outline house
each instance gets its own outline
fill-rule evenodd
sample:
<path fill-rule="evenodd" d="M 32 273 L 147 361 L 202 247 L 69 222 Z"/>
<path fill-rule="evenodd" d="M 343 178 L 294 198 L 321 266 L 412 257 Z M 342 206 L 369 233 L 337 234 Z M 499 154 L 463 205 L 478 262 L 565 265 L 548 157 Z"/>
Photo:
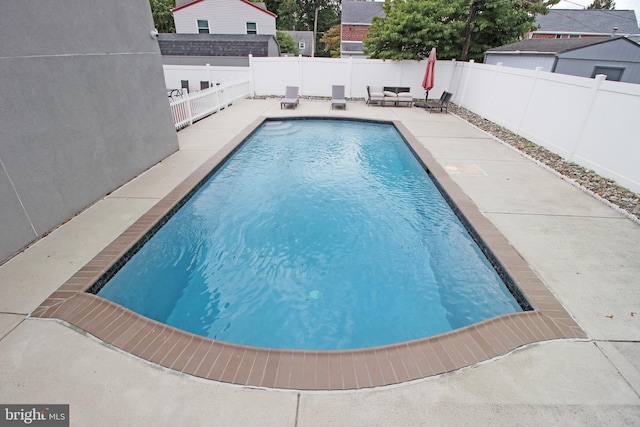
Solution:
<path fill-rule="evenodd" d="M 533 38 L 488 50 L 485 54 L 485 64 L 496 64 L 501 63 L 506 66 L 529 69 L 540 67 L 545 71 L 587 77 L 593 77 L 598 74 L 606 74 L 608 80 L 636 83 L 640 83 L 640 45 L 625 37 L 592 37 L 588 38 L 551 39 L 543 38 Z"/>
<path fill-rule="evenodd" d="M 299 50 L 298 54 L 304 56 L 313 56 L 313 31 L 283 31 L 291 36 L 294 40 Z"/>
<path fill-rule="evenodd" d="M 257 35 L 276 35 L 276 15 L 266 9 L 265 3 L 253 3 L 247 0 L 176 0 L 176 6 L 172 11 L 177 34 L 234 34 Z"/>
<path fill-rule="evenodd" d="M 536 20 L 537 30 L 528 33 L 526 38 L 568 38 L 597 37 L 617 35 L 624 36 L 640 36 L 640 32 L 634 10 L 568 9 L 550 9 L 548 14 L 536 14 Z"/>
<path fill-rule="evenodd" d="M 249 66 L 249 54 L 259 57 L 280 55 L 280 48 L 276 38 L 276 15 L 267 10 L 264 3 L 253 3 L 246 0 L 176 0 L 176 6 L 172 11 L 177 34 L 160 34 L 158 39 L 164 65 L 170 65 Z"/>
<path fill-rule="evenodd" d="M 256 57 L 280 56 L 280 47 L 274 35 L 220 34 L 159 34 L 158 40 L 163 64 L 172 65 L 204 65 L 208 64 L 218 66 L 249 66 L 249 55 Z"/>
<path fill-rule="evenodd" d="M 369 1 L 342 1 L 341 26 L 341 57 L 360 57 L 364 56 L 364 41 L 374 16 L 384 17 L 386 13 L 382 10 L 383 2 Z"/>

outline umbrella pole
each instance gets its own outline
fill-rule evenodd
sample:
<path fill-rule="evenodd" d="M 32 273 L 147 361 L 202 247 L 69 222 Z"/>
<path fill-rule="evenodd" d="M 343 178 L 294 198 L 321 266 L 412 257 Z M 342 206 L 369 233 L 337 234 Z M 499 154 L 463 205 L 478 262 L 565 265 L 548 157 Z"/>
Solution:
<path fill-rule="evenodd" d="M 428 95 L 429 91 L 427 89 L 425 96 L 425 106 L 424 104 L 425 109 L 427 109 Z"/>

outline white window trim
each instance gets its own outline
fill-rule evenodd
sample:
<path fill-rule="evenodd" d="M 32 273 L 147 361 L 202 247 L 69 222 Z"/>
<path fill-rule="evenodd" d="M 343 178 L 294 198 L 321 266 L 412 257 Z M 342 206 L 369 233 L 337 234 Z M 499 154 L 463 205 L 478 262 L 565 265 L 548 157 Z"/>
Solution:
<path fill-rule="evenodd" d="M 209 21 L 207 20 L 201 19 L 197 19 L 196 22 L 197 32 L 200 33 L 200 22 L 206 22 L 207 26 L 206 27 L 206 33 L 210 33 L 210 28 Z"/>
<path fill-rule="evenodd" d="M 246 34 L 254 34 L 254 33 L 249 33 L 249 29 L 248 26 L 249 24 L 253 24 L 255 26 L 255 34 L 259 34 L 258 33 L 258 23 L 256 22 L 246 22 L 245 25 L 245 30 Z"/>

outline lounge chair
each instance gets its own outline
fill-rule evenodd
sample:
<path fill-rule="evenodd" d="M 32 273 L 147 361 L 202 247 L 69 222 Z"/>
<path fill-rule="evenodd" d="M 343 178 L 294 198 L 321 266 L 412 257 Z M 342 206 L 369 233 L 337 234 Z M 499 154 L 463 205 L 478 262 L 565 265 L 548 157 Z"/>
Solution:
<path fill-rule="evenodd" d="M 298 94 L 299 88 L 296 86 L 287 86 L 285 96 L 281 101 L 281 110 L 285 105 L 290 105 L 294 110 L 298 106 L 299 102 Z"/>
<path fill-rule="evenodd" d="M 335 106 L 341 107 L 346 110 L 346 101 L 344 95 L 345 91 L 345 87 L 341 85 L 332 85 L 332 92 L 331 109 L 334 109 Z"/>
<path fill-rule="evenodd" d="M 382 86 L 367 86 L 367 91 L 368 97 L 366 103 L 368 105 L 375 102 L 383 104 L 385 100 L 385 95 L 384 97 L 383 90 L 384 90 Z"/>
<path fill-rule="evenodd" d="M 440 112 L 445 111 L 445 113 L 448 113 L 448 104 L 454 94 L 444 91 L 438 102 L 427 102 L 426 107 L 429 111 L 431 113 L 433 109 L 440 109 Z"/>

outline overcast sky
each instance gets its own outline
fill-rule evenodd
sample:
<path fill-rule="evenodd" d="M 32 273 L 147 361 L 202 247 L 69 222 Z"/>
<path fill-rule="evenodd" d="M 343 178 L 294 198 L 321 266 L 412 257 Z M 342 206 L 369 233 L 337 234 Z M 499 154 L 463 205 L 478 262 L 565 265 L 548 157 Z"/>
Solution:
<path fill-rule="evenodd" d="M 615 0 L 615 9 L 620 10 L 635 10 L 636 19 L 640 21 L 640 0 Z M 563 0 L 557 5 L 553 8 L 568 9 L 579 9 L 584 8 L 594 2 L 592 0 Z"/>

